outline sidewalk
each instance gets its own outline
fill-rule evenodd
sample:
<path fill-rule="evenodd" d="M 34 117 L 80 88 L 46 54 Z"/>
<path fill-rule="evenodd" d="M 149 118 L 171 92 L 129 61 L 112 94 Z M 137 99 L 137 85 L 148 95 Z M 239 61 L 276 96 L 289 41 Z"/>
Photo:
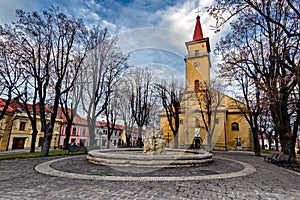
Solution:
<path fill-rule="evenodd" d="M 21 153 L 29 153 L 30 151 L 29 147 L 28 149 L 17 149 L 5 151 L 0 151 L 0 155 L 16 154 Z M 36 147 L 35 150 L 35 152 L 41 152 L 41 147 Z M 55 149 L 51 149 L 49 150 L 53 150 Z"/>

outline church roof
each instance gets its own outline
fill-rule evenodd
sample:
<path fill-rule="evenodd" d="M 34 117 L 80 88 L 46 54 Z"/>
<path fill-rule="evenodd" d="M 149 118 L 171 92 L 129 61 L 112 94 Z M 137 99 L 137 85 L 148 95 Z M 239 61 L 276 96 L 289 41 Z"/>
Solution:
<path fill-rule="evenodd" d="M 203 39 L 203 34 L 201 25 L 200 21 L 200 17 L 199 14 L 196 18 L 196 23 L 194 31 L 193 40 L 196 41 L 194 40 L 199 40 Z"/>

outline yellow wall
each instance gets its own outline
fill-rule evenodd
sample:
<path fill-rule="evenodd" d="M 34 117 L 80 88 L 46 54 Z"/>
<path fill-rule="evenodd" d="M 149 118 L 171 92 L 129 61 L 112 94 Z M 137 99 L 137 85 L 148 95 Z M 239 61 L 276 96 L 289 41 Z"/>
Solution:
<path fill-rule="evenodd" d="M 237 141 L 238 135 L 240 138 L 240 140 L 242 144 L 242 148 L 245 150 L 251 150 L 251 138 L 249 130 L 249 125 L 245 118 L 242 114 L 230 114 L 230 112 L 227 116 L 227 127 L 226 125 L 227 133 L 227 143 L 230 151 L 230 149 L 235 149 L 235 146 Z M 231 130 L 231 124 L 235 122 L 237 122 L 239 125 L 239 129 L 238 131 L 234 130 Z"/>
<path fill-rule="evenodd" d="M 5 115 L 4 116 L 2 120 L 0 120 L 0 151 L 5 151 L 7 147 L 8 140 L 10 132 L 11 122 L 12 117 L 12 113 L 9 113 Z"/>
<path fill-rule="evenodd" d="M 208 49 L 206 41 L 202 41 L 195 41 L 187 42 L 186 45 L 187 45 L 188 55 L 186 59 L 186 79 L 190 84 L 193 89 L 194 85 L 194 81 L 197 79 L 201 81 L 201 80 L 208 81 L 210 80 L 210 60 L 209 55 L 207 51 Z M 195 57 L 195 50 L 199 50 L 199 55 Z M 195 64 L 198 63 L 198 65 Z"/>
<path fill-rule="evenodd" d="M 31 132 L 32 134 L 32 128 L 31 123 L 29 119 L 25 113 L 18 113 L 16 114 L 10 118 L 10 122 L 12 122 L 12 130 L 11 127 L 10 123 L 5 123 L 7 124 L 6 129 L 7 135 L 4 139 L 2 138 L 1 146 L 1 150 L 6 150 L 7 143 L 9 137 L 9 142 L 8 149 L 10 150 L 14 148 L 12 147 L 16 148 L 16 141 L 14 144 L 14 140 L 24 140 L 24 145 L 22 146 L 26 149 L 29 149 L 31 145 L 32 137 Z M 52 140 L 50 146 L 51 147 L 58 146 L 61 126 L 61 120 L 58 119 L 56 122 L 54 127 Z M 41 130 L 41 126 L 39 118 L 37 121 L 37 125 L 38 133 L 36 139 L 35 147 L 39 147 L 39 140 L 44 137 L 44 133 Z M 26 122 L 26 124 L 24 130 L 20 130 L 20 126 L 21 122 Z"/>

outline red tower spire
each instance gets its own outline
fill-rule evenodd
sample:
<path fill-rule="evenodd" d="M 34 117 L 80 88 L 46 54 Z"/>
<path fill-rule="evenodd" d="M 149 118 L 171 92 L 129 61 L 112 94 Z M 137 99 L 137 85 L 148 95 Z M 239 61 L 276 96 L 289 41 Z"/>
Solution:
<path fill-rule="evenodd" d="M 203 39 L 203 34 L 201 25 L 200 21 L 200 17 L 199 14 L 196 18 L 196 23 L 194 31 L 193 40 L 198 40 Z"/>

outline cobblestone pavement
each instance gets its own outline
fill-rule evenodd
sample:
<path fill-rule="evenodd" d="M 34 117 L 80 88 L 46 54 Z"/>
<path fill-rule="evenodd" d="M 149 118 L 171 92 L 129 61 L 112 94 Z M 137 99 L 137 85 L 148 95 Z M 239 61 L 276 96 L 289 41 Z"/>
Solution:
<path fill-rule="evenodd" d="M 84 157 L 70 156 L 70 158 L 55 162 L 51 166 L 52 168 L 63 171 L 91 175 L 95 174 L 100 175 L 113 176 L 117 175 L 120 176 L 120 181 L 85 180 L 51 176 L 39 173 L 34 170 L 35 166 L 44 162 L 60 158 L 62 157 L 35 158 L 12 160 L 0 160 L 0 199 L 73 199 L 151 199 L 258 199 L 300 199 L 300 189 L 299 185 L 300 175 L 286 170 L 272 164 L 263 161 L 263 157 L 254 157 L 252 154 L 239 152 L 226 152 L 224 153 L 213 153 L 216 157 L 215 162 L 208 166 L 197 169 L 166 169 L 148 173 L 158 176 L 170 176 L 171 173 L 178 177 L 178 181 L 147 181 L 143 182 L 137 181 L 124 181 L 129 172 L 122 172 L 89 164 L 85 162 Z M 217 158 L 225 158 L 247 163 L 255 167 L 257 171 L 248 175 L 239 177 L 220 179 L 185 181 L 181 181 L 179 177 L 195 176 L 206 176 L 225 173 L 236 172 L 242 169 L 241 164 L 222 159 Z"/>

